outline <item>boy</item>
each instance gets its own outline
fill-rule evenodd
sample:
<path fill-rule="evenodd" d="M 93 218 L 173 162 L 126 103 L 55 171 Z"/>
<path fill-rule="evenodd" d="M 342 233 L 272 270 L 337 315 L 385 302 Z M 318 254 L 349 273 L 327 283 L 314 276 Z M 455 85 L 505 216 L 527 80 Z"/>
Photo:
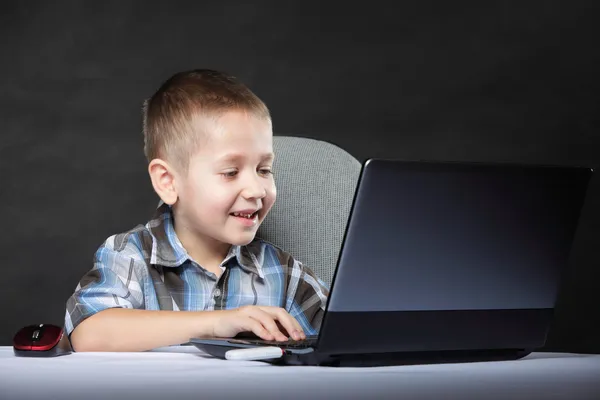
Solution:
<path fill-rule="evenodd" d="M 211 70 L 195 70 L 176 74 L 164 83 L 154 95 L 144 103 L 144 126 L 145 150 L 152 185 L 161 200 L 154 218 L 145 225 L 108 238 L 95 254 L 94 267 L 80 281 L 75 292 L 67 301 L 65 328 L 75 351 L 140 351 L 187 342 L 191 337 L 232 337 L 241 332 L 251 332 L 266 340 L 299 340 L 318 333 L 328 292 L 311 270 L 277 247 L 255 237 L 257 229 L 267 215 L 276 198 L 273 170 L 272 127 L 270 114 L 264 103 L 245 86 L 230 76 Z"/>

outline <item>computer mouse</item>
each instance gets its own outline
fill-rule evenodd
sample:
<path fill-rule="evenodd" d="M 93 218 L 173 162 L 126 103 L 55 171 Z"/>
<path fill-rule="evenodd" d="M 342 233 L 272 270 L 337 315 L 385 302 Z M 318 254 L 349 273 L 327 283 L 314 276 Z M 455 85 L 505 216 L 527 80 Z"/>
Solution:
<path fill-rule="evenodd" d="M 54 357 L 71 353 L 70 347 L 66 341 L 61 342 L 64 333 L 62 328 L 51 324 L 38 324 L 34 325 L 30 325 L 20 329 L 15 335 L 13 339 L 13 348 L 15 356 L 34 357 Z"/>

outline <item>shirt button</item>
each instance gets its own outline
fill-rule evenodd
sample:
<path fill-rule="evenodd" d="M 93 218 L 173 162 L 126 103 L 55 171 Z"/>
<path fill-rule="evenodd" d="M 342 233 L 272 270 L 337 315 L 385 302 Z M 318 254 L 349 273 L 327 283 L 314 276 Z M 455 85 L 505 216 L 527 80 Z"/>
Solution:
<path fill-rule="evenodd" d="M 218 288 L 215 289 L 213 294 L 214 298 L 219 298 L 221 295 L 221 290 Z"/>

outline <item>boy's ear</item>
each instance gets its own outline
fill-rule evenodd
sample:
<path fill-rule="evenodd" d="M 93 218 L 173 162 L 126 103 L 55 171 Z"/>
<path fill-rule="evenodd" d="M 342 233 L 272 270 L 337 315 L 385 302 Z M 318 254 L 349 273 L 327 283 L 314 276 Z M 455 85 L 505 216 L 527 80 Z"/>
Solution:
<path fill-rule="evenodd" d="M 175 183 L 175 170 L 167 163 L 160 159 L 154 159 L 149 163 L 148 170 L 154 190 L 159 196 L 163 202 L 169 205 L 173 205 L 177 201 L 178 195 Z"/>

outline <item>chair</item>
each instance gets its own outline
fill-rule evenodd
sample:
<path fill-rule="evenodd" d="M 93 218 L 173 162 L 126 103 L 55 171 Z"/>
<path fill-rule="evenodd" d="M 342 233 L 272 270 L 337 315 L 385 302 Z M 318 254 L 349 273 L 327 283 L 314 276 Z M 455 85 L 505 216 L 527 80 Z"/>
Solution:
<path fill-rule="evenodd" d="M 274 136 L 274 145 L 275 159 L 273 167 L 274 177 L 277 187 L 277 201 L 258 231 L 257 235 L 283 249 L 305 265 L 309 267 L 329 286 L 335 269 L 361 168 L 360 162 L 344 150 L 328 142 L 306 138 L 283 136 Z"/>

